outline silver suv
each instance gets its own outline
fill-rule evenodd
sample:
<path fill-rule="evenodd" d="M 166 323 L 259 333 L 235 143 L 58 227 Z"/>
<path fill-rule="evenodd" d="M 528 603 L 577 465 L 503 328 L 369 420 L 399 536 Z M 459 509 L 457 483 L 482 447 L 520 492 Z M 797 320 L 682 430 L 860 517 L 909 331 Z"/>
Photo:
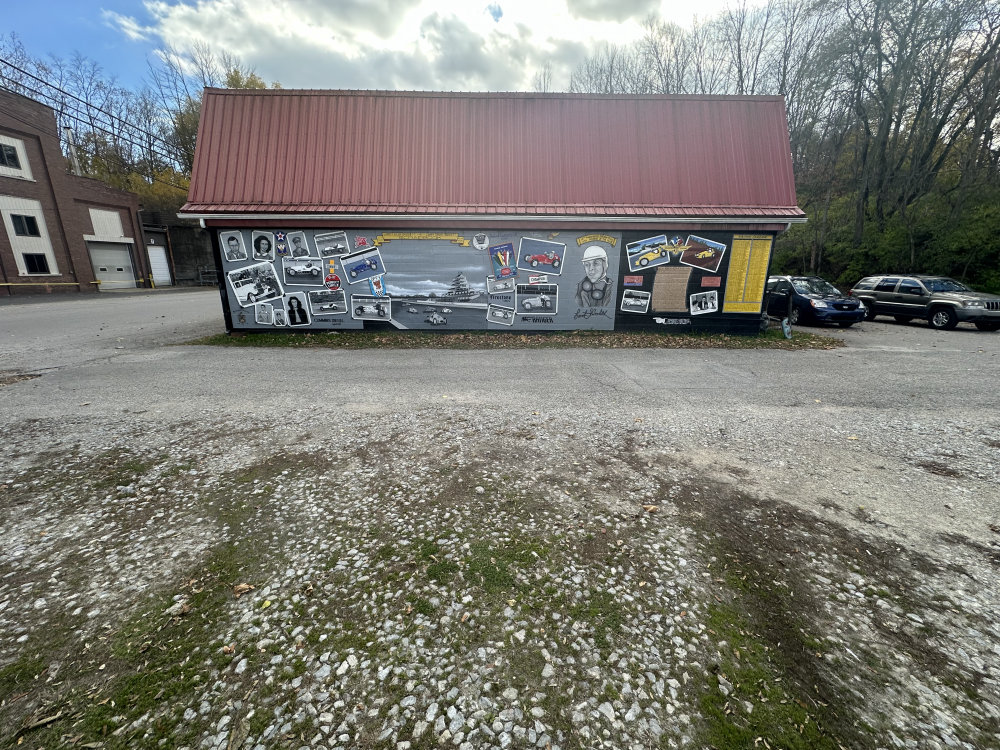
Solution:
<path fill-rule="evenodd" d="M 997 331 L 1000 327 L 1000 295 L 976 292 L 963 284 L 947 277 L 923 275 L 899 275 L 866 276 L 850 290 L 849 294 L 863 302 L 867 309 L 867 320 L 879 315 L 890 315 L 903 324 L 917 318 L 927 320 L 931 327 L 938 329 L 954 329 L 959 322 L 972 322 L 981 331 Z"/>

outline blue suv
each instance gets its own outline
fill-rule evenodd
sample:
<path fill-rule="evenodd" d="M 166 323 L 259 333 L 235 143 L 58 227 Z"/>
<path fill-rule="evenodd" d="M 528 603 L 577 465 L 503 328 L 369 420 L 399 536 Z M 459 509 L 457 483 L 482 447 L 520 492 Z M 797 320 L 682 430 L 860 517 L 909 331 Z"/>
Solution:
<path fill-rule="evenodd" d="M 768 314 L 777 317 L 787 317 L 792 324 L 810 323 L 814 324 L 833 323 L 846 328 L 866 318 L 866 307 L 857 299 L 844 294 L 826 280 L 815 276 L 770 276 L 767 283 L 768 298 L 767 307 Z"/>

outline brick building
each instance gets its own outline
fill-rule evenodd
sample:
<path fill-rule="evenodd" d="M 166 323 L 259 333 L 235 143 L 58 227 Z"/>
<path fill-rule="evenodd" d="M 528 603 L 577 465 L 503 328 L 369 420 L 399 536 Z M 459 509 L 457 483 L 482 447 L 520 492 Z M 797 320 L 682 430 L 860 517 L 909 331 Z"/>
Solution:
<path fill-rule="evenodd" d="M 73 175 L 61 150 L 55 114 L 50 107 L 23 96 L 0 89 L 0 212 L 3 228 L 0 232 L 0 292 L 7 295 L 58 291 L 93 292 L 101 289 L 143 286 L 151 273 L 149 259 L 141 250 L 144 244 L 137 216 L 138 196 L 109 187 L 96 180 Z"/>

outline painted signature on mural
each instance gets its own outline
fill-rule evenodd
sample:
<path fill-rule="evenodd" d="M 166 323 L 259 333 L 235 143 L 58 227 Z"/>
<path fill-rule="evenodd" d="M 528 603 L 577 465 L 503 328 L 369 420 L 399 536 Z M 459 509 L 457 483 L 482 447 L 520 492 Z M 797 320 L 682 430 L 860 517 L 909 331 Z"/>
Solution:
<path fill-rule="evenodd" d="M 690 325 L 692 321 L 688 318 L 668 318 L 654 317 L 654 322 L 661 325 Z"/>
<path fill-rule="evenodd" d="M 592 317 L 610 317 L 606 308 L 582 308 L 577 310 L 574 316 L 574 319 L 588 319 Z"/>

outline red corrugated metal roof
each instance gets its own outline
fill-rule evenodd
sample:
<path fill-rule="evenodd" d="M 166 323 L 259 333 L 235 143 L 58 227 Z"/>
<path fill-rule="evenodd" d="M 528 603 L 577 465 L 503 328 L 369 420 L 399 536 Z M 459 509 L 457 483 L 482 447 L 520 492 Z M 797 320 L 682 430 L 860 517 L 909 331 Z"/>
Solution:
<path fill-rule="evenodd" d="M 373 214 L 417 218 L 421 215 L 651 217 L 749 217 L 788 220 L 804 216 L 796 202 L 784 105 L 781 97 L 607 96 L 558 94 L 395 92 L 288 90 L 261 91 L 205 89 L 189 201 L 181 211 L 198 215 L 259 214 L 333 215 Z"/>

